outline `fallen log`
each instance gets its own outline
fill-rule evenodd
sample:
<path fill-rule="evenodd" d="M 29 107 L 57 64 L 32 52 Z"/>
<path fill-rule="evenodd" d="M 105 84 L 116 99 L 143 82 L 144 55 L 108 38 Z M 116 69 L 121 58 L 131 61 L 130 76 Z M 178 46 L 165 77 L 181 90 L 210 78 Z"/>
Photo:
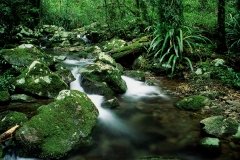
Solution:
<path fill-rule="evenodd" d="M 12 138 L 14 133 L 19 127 L 19 125 L 16 125 L 12 127 L 11 128 L 0 135 L 0 143 L 2 143 Z"/>

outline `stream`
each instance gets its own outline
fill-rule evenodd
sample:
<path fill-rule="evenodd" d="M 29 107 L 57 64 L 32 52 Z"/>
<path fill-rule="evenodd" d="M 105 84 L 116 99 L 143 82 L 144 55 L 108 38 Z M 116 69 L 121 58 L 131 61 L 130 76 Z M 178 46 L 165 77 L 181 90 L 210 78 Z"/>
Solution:
<path fill-rule="evenodd" d="M 189 160 L 202 160 L 207 158 L 198 153 L 196 146 L 199 139 L 199 120 L 193 114 L 177 110 L 173 105 L 174 96 L 173 98 L 164 93 L 159 86 L 150 86 L 142 82 L 126 76 L 122 76 L 128 87 L 126 93 L 117 97 L 120 102 L 120 107 L 114 110 L 110 110 L 102 107 L 102 102 L 104 101 L 104 97 L 99 95 L 88 95 L 98 109 L 99 111 L 99 120 L 93 134 L 94 144 L 90 149 L 90 151 L 85 152 L 81 150 L 75 152 L 68 158 L 71 160 L 84 159 L 95 160 L 116 160 L 149 159 L 152 157 L 165 156 L 174 156 Z M 91 60 L 81 59 L 79 61 L 68 59 L 63 62 L 69 66 L 76 80 L 71 83 L 70 88 L 75 90 L 84 91 L 80 84 L 81 84 L 81 75 L 77 72 L 79 68 L 87 64 L 91 63 Z"/>
<path fill-rule="evenodd" d="M 93 134 L 93 144 L 89 148 L 76 150 L 68 156 L 67 160 L 135 160 L 133 159 L 148 160 L 161 159 L 160 156 L 169 157 L 173 157 L 186 160 L 209 160 L 213 158 L 206 157 L 199 149 L 198 146 L 200 135 L 200 128 L 199 124 L 200 118 L 193 113 L 179 110 L 173 106 L 176 97 L 168 95 L 166 91 L 160 88 L 167 88 L 167 84 L 159 84 L 159 86 L 150 86 L 142 82 L 126 76 L 121 76 L 126 83 L 128 88 L 126 94 L 118 95 L 117 97 L 120 103 L 119 107 L 111 110 L 103 107 L 102 104 L 104 97 L 100 95 L 88 95 L 88 96 L 99 110 L 99 116 L 97 125 L 94 129 Z M 70 84 L 70 89 L 84 92 L 84 90 L 81 86 L 81 76 L 78 72 L 79 68 L 84 66 L 93 62 L 91 59 L 82 59 L 76 60 L 72 59 L 68 59 L 63 62 L 71 71 L 76 80 Z M 4 160 L 33 160 L 35 159 L 22 158 L 14 156 L 6 155 Z M 165 158 L 170 160 L 175 158 Z"/>

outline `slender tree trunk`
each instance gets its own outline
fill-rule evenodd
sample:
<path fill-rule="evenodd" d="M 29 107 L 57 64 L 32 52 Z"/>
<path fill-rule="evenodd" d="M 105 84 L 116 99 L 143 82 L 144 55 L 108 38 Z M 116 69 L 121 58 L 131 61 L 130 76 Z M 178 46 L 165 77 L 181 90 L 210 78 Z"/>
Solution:
<path fill-rule="evenodd" d="M 225 25 L 225 0 L 218 0 L 218 13 L 217 17 L 218 23 L 218 32 L 217 47 L 217 51 L 221 53 L 225 53 L 227 50 L 226 40 Z"/>

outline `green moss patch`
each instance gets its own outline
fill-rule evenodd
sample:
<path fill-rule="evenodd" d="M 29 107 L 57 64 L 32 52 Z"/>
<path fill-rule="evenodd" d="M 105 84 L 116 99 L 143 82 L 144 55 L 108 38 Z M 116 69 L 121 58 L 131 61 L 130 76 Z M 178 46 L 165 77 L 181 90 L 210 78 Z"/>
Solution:
<path fill-rule="evenodd" d="M 29 150 L 37 150 L 40 152 L 37 156 L 44 158 L 59 158 L 64 156 L 75 147 L 79 145 L 84 146 L 88 140 L 88 138 L 91 133 L 93 127 L 95 126 L 98 115 L 98 112 L 94 105 L 88 97 L 84 93 L 74 90 L 70 91 L 66 90 L 61 91 L 56 99 L 56 101 L 44 106 L 41 106 L 38 110 L 38 114 L 33 117 L 20 128 L 16 134 L 17 140 Z"/>
<path fill-rule="evenodd" d="M 209 104 L 209 99 L 206 97 L 198 95 L 193 95 L 195 96 L 191 96 L 183 98 L 183 99 L 176 103 L 176 105 L 178 108 L 188 110 L 195 111 L 199 110 L 206 105 Z"/>

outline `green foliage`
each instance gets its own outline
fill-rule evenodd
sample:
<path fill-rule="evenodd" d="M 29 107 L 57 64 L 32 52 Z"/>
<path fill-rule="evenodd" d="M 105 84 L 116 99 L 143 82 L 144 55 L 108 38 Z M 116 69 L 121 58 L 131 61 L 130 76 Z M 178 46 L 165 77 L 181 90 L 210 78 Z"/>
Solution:
<path fill-rule="evenodd" d="M 150 45 L 149 52 L 150 52 L 150 56 L 153 56 L 154 60 L 158 62 L 160 66 L 163 66 L 167 68 L 167 69 L 171 69 L 171 74 L 173 74 L 176 70 L 176 68 L 179 68 L 187 64 L 191 70 L 192 72 L 193 70 L 192 63 L 188 56 L 187 57 L 188 52 L 192 53 L 193 52 L 193 48 L 197 45 L 197 42 L 205 42 L 210 41 L 205 37 L 201 35 L 197 35 L 193 34 L 191 30 L 187 27 L 183 28 L 186 30 L 178 29 L 170 29 L 166 34 L 165 36 L 158 32 L 160 31 L 158 26 L 154 33 L 154 37 Z"/>
<path fill-rule="evenodd" d="M 209 99 L 207 97 L 199 95 L 195 95 L 187 97 L 186 97 L 183 99 L 177 102 L 176 105 L 178 108 L 188 110 L 195 111 L 199 110 L 203 107 L 209 103 Z"/>
<path fill-rule="evenodd" d="M 225 85 L 239 89 L 240 89 L 240 73 L 236 72 L 231 68 L 225 65 L 215 65 L 212 61 L 212 63 L 207 61 L 202 63 L 198 66 L 203 70 L 204 73 L 202 75 L 206 78 L 214 79 L 218 80 Z"/>
<path fill-rule="evenodd" d="M 230 14 L 229 19 L 228 17 L 227 30 L 226 28 L 227 36 L 228 46 L 230 50 L 235 51 L 239 51 L 240 45 L 240 14 L 234 16 Z"/>
<path fill-rule="evenodd" d="M 14 27 L 21 24 L 22 25 L 24 25 L 28 27 L 33 27 L 37 24 L 39 11 L 34 5 L 35 1 L 23 0 L 6 0 L 0 2 L 0 38 L 1 36 L 0 42 L 0 46 L 4 45 L 7 41 L 12 41 L 12 39 L 11 35 L 14 34 L 13 29 L 14 31 Z"/>
<path fill-rule="evenodd" d="M 205 1 L 205 2 L 202 0 L 183 0 L 184 9 L 184 13 L 185 25 L 192 27 L 198 27 L 201 29 L 208 30 L 206 31 L 214 32 L 214 31 L 216 24 L 216 10 L 217 2 L 215 1 Z"/>
<path fill-rule="evenodd" d="M 14 80 L 14 74 L 12 70 L 9 70 L 0 75 L 0 88 L 1 92 L 3 90 L 7 90 L 11 91 L 14 90 L 14 86 L 12 85 Z"/>

